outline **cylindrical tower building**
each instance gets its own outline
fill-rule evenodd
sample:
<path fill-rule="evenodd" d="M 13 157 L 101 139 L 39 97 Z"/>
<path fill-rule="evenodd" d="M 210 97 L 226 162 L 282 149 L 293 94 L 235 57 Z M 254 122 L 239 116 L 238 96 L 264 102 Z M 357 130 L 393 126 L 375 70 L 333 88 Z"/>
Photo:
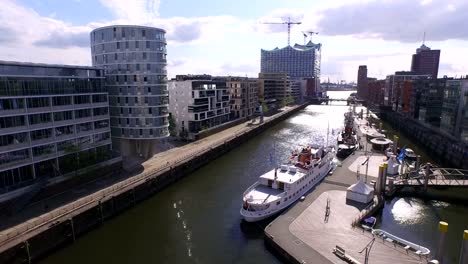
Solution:
<path fill-rule="evenodd" d="M 167 75 L 166 64 L 166 48 L 165 31 L 157 28 L 138 26 L 117 25 L 99 28 L 92 31 L 90 35 L 91 43 L 92 65 L 104 68 L 106 79 L 105 84 L 109 94 L 111 125 L 111 130 L 114 146 L 120 150 L 122 156 L 137 156 L 147 158 L 151 157 L 155 150 L 158 139 L 169 137 Z"/>

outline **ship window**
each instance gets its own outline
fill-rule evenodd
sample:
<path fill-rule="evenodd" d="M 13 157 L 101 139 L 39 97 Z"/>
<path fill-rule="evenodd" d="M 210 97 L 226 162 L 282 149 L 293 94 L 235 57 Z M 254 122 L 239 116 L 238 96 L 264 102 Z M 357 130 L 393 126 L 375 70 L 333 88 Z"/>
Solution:
<path fill-rule="evenodd" d="M 275 204 L 279 205 L 280 203 L 280 201 L 279 201 Z"/>

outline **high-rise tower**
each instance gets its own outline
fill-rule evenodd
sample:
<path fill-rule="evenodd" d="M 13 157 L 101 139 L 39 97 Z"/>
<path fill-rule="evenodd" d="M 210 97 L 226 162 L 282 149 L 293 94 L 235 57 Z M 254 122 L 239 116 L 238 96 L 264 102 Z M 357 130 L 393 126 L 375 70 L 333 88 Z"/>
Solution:
<path fill-rule="evenodd" d="M 138 26 L 117 25 L 99 28 L 92 31 L 90 35 L 91 41 L 92 65 L 104 68 L 106 78 L 105 85 L 109 93 L 112 137 L 116 148 L 118 148 L 123 156 L 151 157 L 156 147 L 157 139 L 169 137 L 167 76 L 166 65 L 166 48 L 165 31 L 157 28 Z"/>
<path fill-rule="evenodd" d="M 429 74 L 436 79 L 438 74 L 440 55 L 440 50 L 432 50 L 428 47 L 423 44 L 422 43 L 421 47 L 416 50 L 416 54 L 413 54 L 412 59 L 411 67 L 411 71 L 418 75 Z"/>

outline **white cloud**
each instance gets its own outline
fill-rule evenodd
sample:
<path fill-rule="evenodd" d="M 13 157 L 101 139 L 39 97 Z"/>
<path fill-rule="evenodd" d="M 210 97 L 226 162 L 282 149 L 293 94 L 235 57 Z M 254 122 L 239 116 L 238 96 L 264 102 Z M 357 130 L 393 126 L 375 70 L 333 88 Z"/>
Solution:
<path fill-rule="evenodd" d="M 143 24 L 151 21 L 158 17 L 159 13 L 158 12 L 160 1 L 158 0 L 100 0 L 101 3 L 115 14 L 115 16 L 122 20 L 128 21 L 131 23 Z"/>

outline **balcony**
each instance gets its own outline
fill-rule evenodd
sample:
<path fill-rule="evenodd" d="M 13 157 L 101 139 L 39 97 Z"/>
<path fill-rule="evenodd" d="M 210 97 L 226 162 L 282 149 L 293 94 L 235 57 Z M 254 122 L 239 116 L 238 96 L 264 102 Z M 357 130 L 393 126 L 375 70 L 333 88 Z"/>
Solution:
<path fill-rule="evenodd" d="M 24 114 L 26 113 L 26 109 L 22 108 L 24 109 L 17 109 L 5 110 L 1 110 L 0 112 L 0 116 L 8 116 Z"/>
<path fill-rule="evenodd" d="M 48 153 L 43 153 L 39 155 L 35 156 L 34 156 L 32 160 L 35 162 L 39 162 L 45 160 L 53 158 L 57 156 L 57 153 L 54 151 L 52 151 Z"/>
<path fill-rule="evenodd" d="M 29 126 L 29 129 L 37 129 L 51 127 L 53 125 L 52 121 L 47 121 L 43 123 L 33 124 Z"/>
<path fill-rule="evenodd" d="M 23 143 L 10 144 L 5 146 L 1 146 L 0 148 L 0 152 L 4 152 L 8 151 L 15 150 L 28 147 L 29 145 L 29 143 L 27 142 L 21 142 Z"/>
<path fill-rule="evenodd" d="M 33 147 L 38 145 L 42 145 L 42 144 L 55 142 L 55 138 L 51 136 L 50 137 L 37 139 L 35 140 L 31 139 L 31 146 Z"/>
<path fill-rule="evenodd" d="M 21 126 L 20 126 L 5 128 L 0 128 L 0 135 L 15 133 L 18 133 L 24 131 L 28 131 L 28 127 L 25 125 Z"/>
<path fill-rule="evenodd" d="M 21 164 L 27 163 L 32 161 L 32 159 L 33 158 L 29 157 L 22 159 L 14 160 L 4 163 L 3 162 L 1 156 L 0 158 L 0 169 L 2 169 L 18 165 L 23 165 Z"/>

